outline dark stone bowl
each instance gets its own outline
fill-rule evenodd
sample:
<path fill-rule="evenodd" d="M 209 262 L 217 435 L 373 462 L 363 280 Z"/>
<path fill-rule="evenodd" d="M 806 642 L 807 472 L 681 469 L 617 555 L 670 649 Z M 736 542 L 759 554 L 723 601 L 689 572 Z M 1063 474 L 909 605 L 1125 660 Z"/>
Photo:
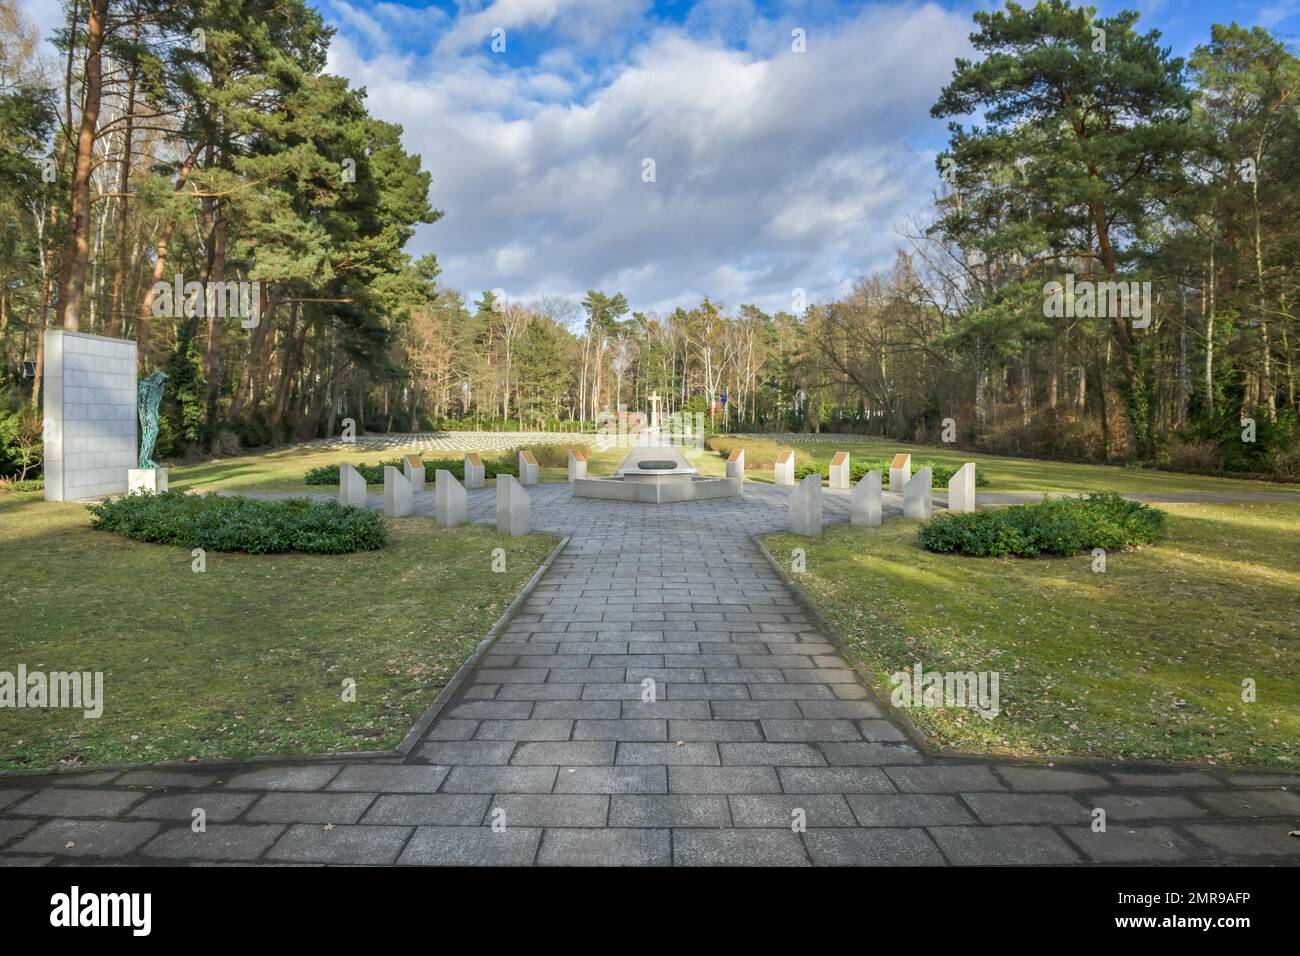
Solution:
<path fill-rule="evenodd" d="M 678 466 L 674 460 L 645 460 L 637 462 L 637 468 L 641 470 L 675 470 Z"/>

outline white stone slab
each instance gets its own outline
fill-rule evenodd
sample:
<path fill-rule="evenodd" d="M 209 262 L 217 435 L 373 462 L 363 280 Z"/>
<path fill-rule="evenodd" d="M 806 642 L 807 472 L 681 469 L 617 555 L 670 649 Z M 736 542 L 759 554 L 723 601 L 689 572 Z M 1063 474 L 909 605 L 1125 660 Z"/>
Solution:
<path fill-rule="evenodd" d="M 822 529 L 821 475 L 807 475 L 791 494 L 789 504 L 789 528 L 792 533 L 807 536 L 820 536 Z"/>
<path fill-rule="evenodd" d="M 834 457 L 829 469 L 829 487 L 834 490 L 848 491 L 850 487 L 850 454 L 846 452 L 839 452 Z"/>
<path fill-rule="evenodd" d="M 971 462 L 963 465 L 953 476 L 948 483 L 948 510 L 963 513 L 976 511 L 976 504 L 975 463 Z"/>
<path fill-rule="evenodd" d="M 568 481 L 573 482 L 580 479 L 585 479 L 587 475 L 588 458 L 580 449 L 569 449 L 568 454 Z"/>
<path fill-rule="evenodd" d="M 794 477 L 795 463 L 795 455 L 793 451 L 787 449 L 780 454 L 775 464 L 775 484 L 779 486 L 792 486 L 796 483 Z"/>
<path fill-rule="evenodd" d="M 61 501 L 124 493 L 130 490 L 128 472 L 138 465 L 136 350 L 135 341 L 55 329 L 44 331 L 45 362 L 43 388 L 44 500 Z"/>
<path fill-rule="evenodd" d="M 402 517 L 412 515 L 414 510 L 412 485 L 402 472 L 393 466 L 384 466 L 384 514 L 389 517 Z"/>
<path fill-rule="evenodd" d="M 745 452 L 743 448 L 736 448 L 728 458 L 726 464 L 726 477 L 743 481 L 745 476 Z"/>
<path fill-rule="evenodd" d="M 133 468 L 128 470 L 128 494 L 151 493 L 157 494 L 168 491 L 168 472 L 167 468 L 143 469 Z"/>
<path fill-rule="evenodd" d="M 465 478 L 464 487 L 471 489 L 485 488 L 485 468 L 480 457 L 477 453 L 466 453 L 464 457 L 464 474 Z"/>
<path fill-rule="evenodd" d="M 895 456 L 890 468 L 889 483 L 889 490 L 893 493 L 903 493 L 911 475 L 911 456 L 907 454 L 900 454 Z"/>
<path fill-rule="evenodd" d="M 539 465 L 530 451 L 520 451 L 519 456 L 519 468 L 520 474 L 519 479 L 521 484 L 526 486 L 538 483 L 539 479 Z"/>
<path fill-rule="evenodd" d="M 425 491 L 426 471 L 420 455 L 408 454 L 403 458 L 403 472 L 411 487 L 412 493 L 421 493 Z"/>
<path fill-rule="evenodd" d="M 438 525 L 444 527 L 454 527 L 467 522 L 467 494 L 464 488 L 449 470 L 438 469 L 435 478 L 435 520 Z"/>
<path fill-rule="evenodd" d="M 367 501 L 367 487 L 365 479 L 351 464 L 345 462 L 340 464 L 340 481 L 339 500 L 344 506 L 352 507 L 365 508 Z"/>
<path fill-rule="evenodd" d="M 882 520 L 882 471 L 874 469 L 867 472 L 859 481 L 853 492 L 851 504 L 851 523 L 858 526 L 873 527 L 881 526 Z"/>
<path fill-rule="evenodd" d="M 929 519 L 932 514 L 932 471 L 930 467 L 920 469 L 909 478 L 903 492 L 903 508 L 905 517 L 912 518 Z"/>
<path fill-rule="evenodd" d="M 496 479 L 496 524 L 499 533 L 515 536 L 528 533 L 530 524 L 530 498 L 528 493 L 516 478 L 507 474 L 499 474 Z"/>

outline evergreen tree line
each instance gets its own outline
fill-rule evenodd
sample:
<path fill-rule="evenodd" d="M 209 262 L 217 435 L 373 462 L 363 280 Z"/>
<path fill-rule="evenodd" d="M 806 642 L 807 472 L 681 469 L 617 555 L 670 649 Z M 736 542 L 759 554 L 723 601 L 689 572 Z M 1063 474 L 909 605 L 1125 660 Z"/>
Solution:
<path fill-rule="evenodd" d="M 634 310 L 622 293 L 591 290 L 580 302 L 552 296 L 524 303 L 485 291 L 474 301 L 441 283 L 433 256 L 414 261 L 402 250 L 417 224 L 439 218 L 426 199 L 430 176 L 401 148 L 400 129 L 367 115 L 363 93 L 323 71 L 330 31 L 302 0 L 68 0 L 68 27 L 56 39 L 63 73 L 52 82 L 11 0 L 0 0 L 0 182 L 6 237 L 0 256 L 0 324 L 8 403 L 39 401 L 41 329 L 54 326 L 138 339 L 141 366 L 169 372 L 162 454 L 205 454 L 337 433 L 343 417 L 372 432 L 439 428 L 590 429 L 601 411 L 644 408 L 657 392 L 666 412 L 701 412 L 716 431 L 844 431 L 1067 459 L 1157 462 L 1183 469 L 1300 476 L 1295 300 L 1300 234 L 1300 62 L 1286 43 L 1262 29 L 1219 24 L 1186 61 L 1177 57 L 1129 11 L 1108 18 L 1061 0 L 974 14 L 974 60 L 959 62 L 930 112 L 950 122 L 948 146 L 937 156 L 933 211 L 907 229 L 892 269 L 860 278 L 840 300 L 807 304 L 796 289 L 786 310 L 711 302 L 665 314 Z M 200 282 L 255 281 L 259 320 L 250 327 L 184 295 L 159 308 L 153 289 L 176 274 Z"/>

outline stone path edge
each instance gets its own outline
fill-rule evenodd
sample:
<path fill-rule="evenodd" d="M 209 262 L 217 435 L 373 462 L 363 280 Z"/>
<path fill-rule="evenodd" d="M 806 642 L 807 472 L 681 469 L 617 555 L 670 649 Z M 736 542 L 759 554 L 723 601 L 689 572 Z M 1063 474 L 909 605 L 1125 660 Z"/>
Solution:
<path fill-rule="evenodd" d="M 1085 768 L 1117 768 L 1140 770 L 1201 770 L 1211 772 L 1235 772 L 1257 774 L 1275 774 L 1280 777 L 1294 776 L 1294 771 L 1254 765 L 1220 764 L 1190 760 L 1157 761 L 1075 755 L 1044 755 L 1022 756 L 950 750 L 935 745 L 928 735 L 905 713 L 898 710 L 873 675 L 865 670 L 849 651 L 837 628 L 817 606 L 809 594 L 763 544 L 761 537 L 770 532 L 750 534 L 752 542 L 852 669 L 863 681 L 890 721 L 896 725 L 924 755 L 935 758 L 958 760 L 996 760 L 1002 763 L 1030 766 L 1063 765 Z"/>
<path fill-rule="evenodd" d="M 431 704 L 412 726 L 395 749 L 395 753 L 405 756 L 412 750 L 476 667 L 483 656 L 492 646 L 517 614 L 556 559 L 564 551 L 572 536 L 564 535 L 559 541 L 473 651 L 439 692 Z"/>
<path fill-rule="evenodd" d="M 484 637 L 394 749 L 300 754 L 261 754 L 242 757 L 224 757 L 204 758 L 197 761 L 177 760 L 137 763 L 110 763 L 81 765 L 67 768 L 53 767 L 12 770 L 0 770 L 0 781 L 30 776 L 74 776 L 83 774 L 173 768 L 226 768 L 269 763 L 284 765 L 330 761 L 372 761 L 386 758 L 398 761 L 408 754 L 475 667 L 482 656 L 495 642 L 548 570 L 570 541 L 570 536 L 564 535 L 503 613 L 489 629 Z"/>

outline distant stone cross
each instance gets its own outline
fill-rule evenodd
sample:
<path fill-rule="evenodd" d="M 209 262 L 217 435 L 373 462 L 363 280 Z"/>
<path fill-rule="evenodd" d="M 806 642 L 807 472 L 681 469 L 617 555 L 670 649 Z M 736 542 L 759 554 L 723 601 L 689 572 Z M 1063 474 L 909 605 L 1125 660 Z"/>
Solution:
<path fill-rule="evenodd" d="M 651 408 L 650 429 L 657 430 L 659 426 L 658 417 L 658 404 L 661 400 L 656 390 L 648 399 L 651 404 Z"/>

